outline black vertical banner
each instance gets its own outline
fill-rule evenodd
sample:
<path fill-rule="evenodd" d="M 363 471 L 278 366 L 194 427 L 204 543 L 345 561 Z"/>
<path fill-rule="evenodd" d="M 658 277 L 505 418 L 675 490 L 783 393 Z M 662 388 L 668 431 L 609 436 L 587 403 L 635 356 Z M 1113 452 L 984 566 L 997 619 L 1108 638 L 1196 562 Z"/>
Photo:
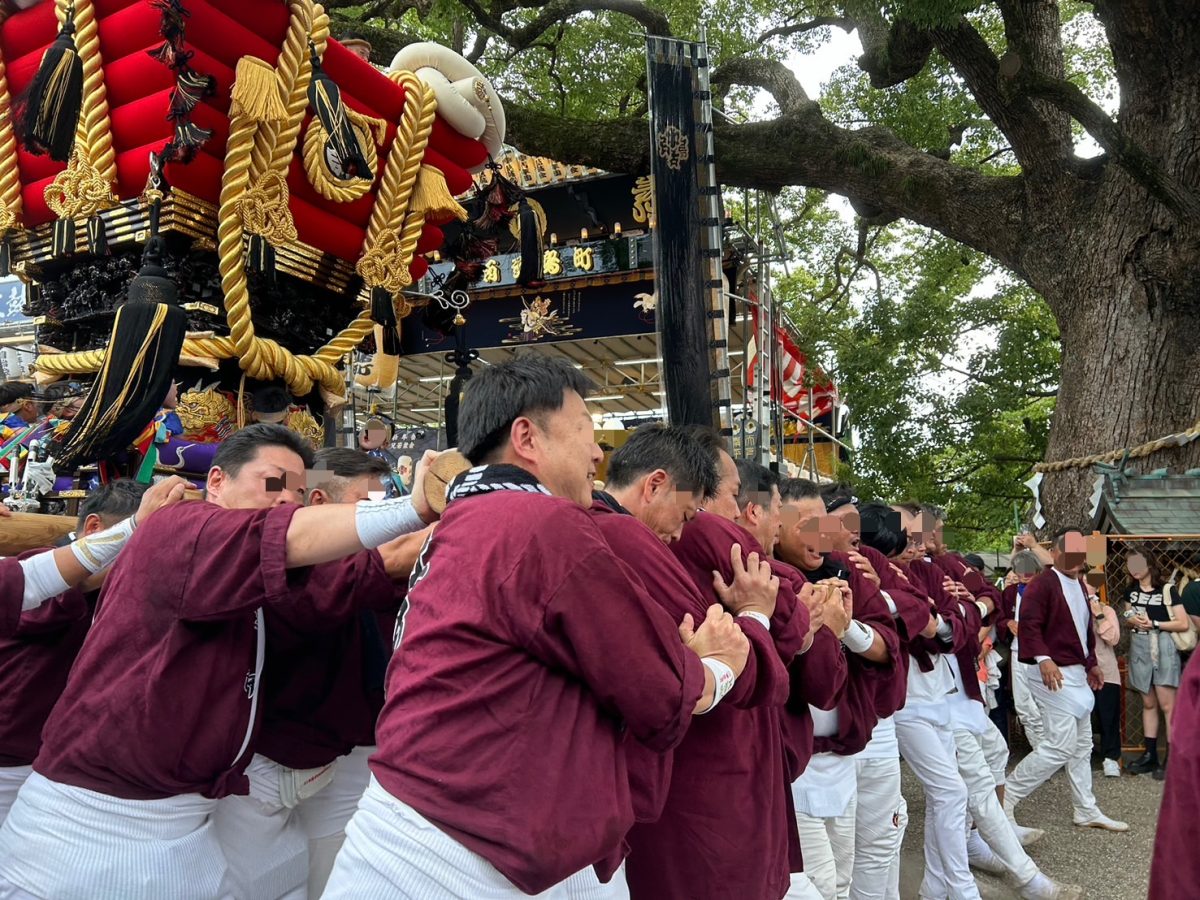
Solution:
<path fill-rule="evenodd" d="M 698 164 L 707 152 L 707 144 L 698 138 L 696 107 L 700 91 L 696 72 L 701 50 L 696 44 L 647 36 L 647 60 L 652 176 L 654 189 L 656 317 L 667 420 L 674 425 L 701 424 L 711 426 L 720 424 L 714 401 L 710 363 L 708 307 L 704 283 L 704 256 Z"/>

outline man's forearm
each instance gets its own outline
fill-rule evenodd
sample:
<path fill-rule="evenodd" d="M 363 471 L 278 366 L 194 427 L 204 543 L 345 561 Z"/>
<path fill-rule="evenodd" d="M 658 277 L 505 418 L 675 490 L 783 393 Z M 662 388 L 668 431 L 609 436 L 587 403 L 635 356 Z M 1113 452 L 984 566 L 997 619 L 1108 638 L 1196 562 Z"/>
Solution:
<path fill-rule="evenodd" d="M 301 509 L 293 515 L 287 533 L 287 567 L 292 568 L 310 566 L 333 561 L 366 549 L 371 549 L 405 534 L 425 529 L 426 524 L 414 510 L 408 497 L 389 500 L 367 501 L 356 504 L 329 504 Z"/>

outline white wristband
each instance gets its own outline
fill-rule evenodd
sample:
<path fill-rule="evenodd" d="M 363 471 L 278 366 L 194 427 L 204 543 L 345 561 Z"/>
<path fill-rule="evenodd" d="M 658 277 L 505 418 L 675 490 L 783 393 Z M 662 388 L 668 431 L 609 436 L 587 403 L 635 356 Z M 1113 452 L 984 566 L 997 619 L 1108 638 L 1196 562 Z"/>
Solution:
<path fill-rule="evenodd" d="M 46 551 L 19 561 L 24 577 L 24 589 L 22 601 L 22 611 L 29 610 L 40 606 L 43 602 L 68 590 L 70 586 L 61 575 L 55 560 L 53 551 Z"/>
<path fill-rule="evenodd" d="M 986 619 L 990 614 L 986 604 L 982 601 L 976 599 L 975 604 L 981 616 L 981 618 Z"/>
<path fill-rule="evenodd" d="M 885 601 L 890 613 L 894 617 L 898 617 L 898 612 L 897 607 L 891 595 L 886 591 L 881 591 L 881 594 Z"/>
<path fill-rule="evenodd" d="M 726 663 L 711 657 L 701 657 L 701 663 L 713 674 L 715 687 L 712 703 L 702 714 L 709 713 L 732 688 L 737 678 L 733 671 Z"/>
<path fill-rule="evenodd" d="M 846 649 L 857 654 L 862 654 L 870 650 L 874 642 L 875 632 L 871 627 L 853 619 L 842 639 L 842 642 Z"/>
<path fill-rule="evenodd" d="M 425 529 L 425 524 L 412 506 L 410 496 L 391 499 L 359 502 L 356 507 L 355 523 L 359 540 L 366 549 L 373 549 L 402 535 Z"/>
<path fill-rule="evenodd" d="M 110 565 L 132 535 L 136 526 L 135 516 L 130 517 L 109 528 L 92 535 L 79 538 L 69 545 L 79 564 L 93 574 Z"/>
<path fill-rule="evenodd" d="M 758 622 L 769 632 L 771 627 L 770 620 L 765 614 L 757 611 L 744 611 L 739 613 L 737 617 L 748 617 Z"/>
<path fill-rule="evenodd" d="M 953 627 L 938 614 L 936 618 L 937 626 L 936 633 L 938 637 L 944 641 L 950 641 L 953 637 Z"/>

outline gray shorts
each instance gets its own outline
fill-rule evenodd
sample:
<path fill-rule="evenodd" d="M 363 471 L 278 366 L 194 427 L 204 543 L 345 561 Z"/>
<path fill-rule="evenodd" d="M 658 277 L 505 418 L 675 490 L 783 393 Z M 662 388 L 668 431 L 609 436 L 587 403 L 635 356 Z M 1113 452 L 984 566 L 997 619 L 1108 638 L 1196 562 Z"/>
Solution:
<path fill-rule="evenodd" d="M 1169 633 L 1155 632 L 1149 634 L 1135 633 L 1131 635 L 1129 651 L 1129 685 L 1143 694 L 1151 692 L 1152 685 L 1178 687 L 1181 676 L 1181 657 Z M 1157 666 L 1153 662 L 1151 654 L 1153 640 L 1158 642 L 1158 655 Z"/>

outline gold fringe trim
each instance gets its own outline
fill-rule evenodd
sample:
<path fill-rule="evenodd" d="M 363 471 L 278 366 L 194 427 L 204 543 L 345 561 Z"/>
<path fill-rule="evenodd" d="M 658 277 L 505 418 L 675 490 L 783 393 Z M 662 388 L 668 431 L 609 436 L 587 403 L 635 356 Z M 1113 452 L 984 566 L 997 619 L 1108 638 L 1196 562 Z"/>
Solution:
<path fill-rule="evenodd" d="M 281 85 L 275 69 L 271 65 L 256 57 L 244 56 L 238 60 L 234 83 L 232 89 L 231 118 L 246 118 L 256 122 L 279 123 L 287 121 L 287 111 L 281 93 Z"/>
<path fill-rule="evenodd" d="M 409 214 L 422 213 L 427 218 L 438 218 L 448 215 L 465 222 L 469 214 L 454 198 L 450 193 L 443 173 L 432 165 L 422 164 L 409 208 Z"/>

